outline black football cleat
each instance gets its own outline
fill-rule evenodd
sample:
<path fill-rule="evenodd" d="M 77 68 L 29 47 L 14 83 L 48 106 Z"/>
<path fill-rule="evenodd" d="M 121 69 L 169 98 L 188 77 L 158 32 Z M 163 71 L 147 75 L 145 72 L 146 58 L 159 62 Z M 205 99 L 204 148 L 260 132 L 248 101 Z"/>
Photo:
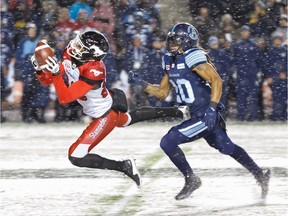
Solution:
<path fill-rule="evenodd" d="M 266 168 L 262 168 L 260 173 L 255 175 L 255 177 L 257 181 L 257 182 L 261 187 L 262 192 L 261 197 L 263 199 L 265 199 L 268 193 L 270 177 L 271 173 L 270 169 Z"/>
<path fill-rule="evenodd" d="M 129 158 L 131 159 L 124 160 L 124 164 L 123 169 L 124 174 L 131 178 L 136 184 L 139 189 L 141 186 L 141 177 L 139 172 L 136 166 L 135 160 L 133 158 Z"/>
<path fill-rule="evenodd" d="M 181 200 L 189 197 L 192 193 L 194 191 L 200 187 L 202 183 L 201 184 L 201 179 L 197 176 L 193 174 L 192 175 L 185 177 L 185 184 L 183 188 L 175 198 L 177 200 Z"/>

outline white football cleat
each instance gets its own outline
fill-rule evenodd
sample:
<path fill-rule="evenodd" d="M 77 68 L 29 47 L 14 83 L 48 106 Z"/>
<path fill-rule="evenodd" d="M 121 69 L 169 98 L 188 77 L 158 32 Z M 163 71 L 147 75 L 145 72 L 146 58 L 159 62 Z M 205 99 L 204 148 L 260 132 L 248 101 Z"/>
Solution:
<path fill-rule="evenodd" d="M 182 112 L 183 116 L 183 118 L 182 118 L 184 121 L 190 119 L 191 118 L 190 113 L 189 107 L 187 106 L 179 106 L 178 109 Z"/>
<path fill-rule="evenodd" d="M 136 184 L 139 189 L 142 185 L 142 183 L 140 174 L 136 166 L 135 159 L 131 158 L 124 160 L 124 165 L 123 170 L 124 174 L 131 178 Z"/>

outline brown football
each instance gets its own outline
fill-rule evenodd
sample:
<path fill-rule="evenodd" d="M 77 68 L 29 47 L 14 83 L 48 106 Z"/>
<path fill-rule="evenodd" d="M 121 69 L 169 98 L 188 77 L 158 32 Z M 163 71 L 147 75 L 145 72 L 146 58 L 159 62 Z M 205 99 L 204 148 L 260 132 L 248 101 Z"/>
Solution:
<path fill-rule="evenodd" d="M 49 56 L 52 57 L 54 56 L 54 52 L 50 46 L 44 41 L 39 41 L 35 49 L 35 57 L 39 65 L 40 69 L 44 70 L 47 63 L 46 62 L 46 58 L 47 60 Z"/>

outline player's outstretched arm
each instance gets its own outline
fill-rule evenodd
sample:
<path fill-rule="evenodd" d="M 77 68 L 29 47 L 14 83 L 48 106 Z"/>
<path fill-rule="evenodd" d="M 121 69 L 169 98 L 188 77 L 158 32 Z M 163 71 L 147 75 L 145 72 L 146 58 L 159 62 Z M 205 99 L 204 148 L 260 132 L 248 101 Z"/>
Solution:
<path fill-rule="evenodd" d="M 165 100 L 169 94 L 172 88 L 172 86 L 169 81 L 169 78 L 167 74 L 165 74 L 162 79 L 159 85 L 152 84 L 148 84 L 144 91 L 149 94 L 156 97 L 161 100 Z"/>

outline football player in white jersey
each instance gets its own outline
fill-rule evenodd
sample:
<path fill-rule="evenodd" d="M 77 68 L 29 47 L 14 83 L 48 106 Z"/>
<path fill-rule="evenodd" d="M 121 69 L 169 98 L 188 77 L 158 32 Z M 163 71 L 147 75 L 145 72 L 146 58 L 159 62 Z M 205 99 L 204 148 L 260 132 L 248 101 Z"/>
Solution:
<path fill-rule="evenodd" d="M 105 36 L 97 31 L 91 30 L 79 34 L 69 43 L 63 52 L 62 59 L 58 62 L 56 58 L 49 57 L 46 61 L 47 67 L 41 70 L 34 56 L 30 59 L 36 71 L 36 76 L 43 85 L 47 85 L 54 84 L 59 103 L 64 104 L 77 100 L 82 105 L 84 113 L 92 118 L 92 121 L 79 138 L 70 146 L 69 153 L 69 159 L 73 165 L 83 167 L 114 170 L 122 172 L 128 176 L 140 187 L 141 183 L 140 175 L 136 167 L 134 159 L 129 159 L 122 161 L 111 160 L 89 152 L 98 144 L 116 127 L 122 127 L 130 125 L 140 121 L 165 117 L 176 117 L 183 118 L 188 113 L 186 107 L 155 108 L 149 107 L 144 107 L 134 111 L 127 113 L 127 102 L 124 92 L 118 89 L 107 90 L 106 85 L 106 71 L 105 66 L 102 60 L 109 50 L 109 45 Z"/>

